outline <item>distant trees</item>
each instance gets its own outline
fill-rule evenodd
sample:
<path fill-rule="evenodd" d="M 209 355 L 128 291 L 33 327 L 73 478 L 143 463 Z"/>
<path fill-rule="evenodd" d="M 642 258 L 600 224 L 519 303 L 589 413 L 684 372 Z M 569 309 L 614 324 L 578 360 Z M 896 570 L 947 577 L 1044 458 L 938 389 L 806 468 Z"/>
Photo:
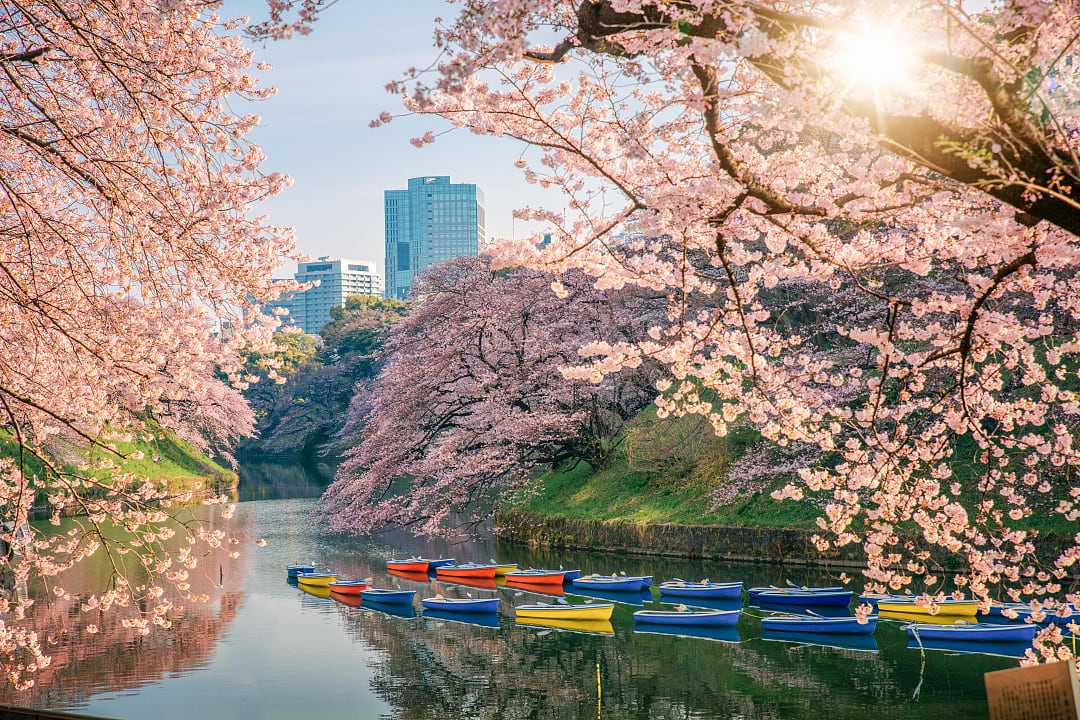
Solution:
<path fill-rule="evenodd" d="M 256 382 L 245 392 L 257 416 L 255 436 L 241 444 L 239 453 L 264 460 L 307 461 L 320 454 L 335 452 L 334 435 L 342 430 L 349 404 L 357 390 L 356 386 L 373 378 L 382 362 L 382 345 L 387 331 L 406 314 L 408 306 L 399 301 L 355 294 L 347 298 L 344 306 L 331 309 L 331 321 L 315 336 L 292 330 L 285 330 L 274 335 L 279 349 L 249 357 L 248 368 L 254 374 L 280 382 Z"/>
<path fill-rule="evenodd" d="M 452 261 L 429 270 L 414 286 L 419 301 L 407 317 L 391 329 L 386 345 L 387 362 L 377 379 L 354 398 L 348 422 L 356 447 L 349 452 L 324 500 L 332 528 L 360 533 L 386 524 L 409 525 L 422 532 L 447 531 L 455 523 L 482 519 L 493 498 L 526 482 L 538 468 L 570 457 L 601 461 L 622 424 L 652 399 L 655 368 L 646 361 L 622 373 L 590 379 L 568 378 L 561 370 L 580 362 L 579 349 L 600 342 L 634 338 L 656 307 L 632 294 L 601 293 L 581 274 L 554 276 L 535 270 L 494 271 L 486 257 Z"/>

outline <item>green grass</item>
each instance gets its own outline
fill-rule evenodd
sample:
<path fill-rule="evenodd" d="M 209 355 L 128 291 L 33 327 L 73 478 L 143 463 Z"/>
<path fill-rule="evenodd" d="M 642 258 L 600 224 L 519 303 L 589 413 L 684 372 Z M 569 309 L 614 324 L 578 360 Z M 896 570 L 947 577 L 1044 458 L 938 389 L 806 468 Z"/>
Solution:
<path fill-rule="evenodd" d="M 764 452 L 759 433 L 744 427 L 734 428 L 727 437 L 715 437 L 710 427 L 699 418 L 658 419 L 652 406 L 633 419 L 618 439 L 617 449 L 604 466 L 595 468 L 583 461 L 554 468 L 537 479 L 530 493 L 519 498 L 513 508 L 542 515 L 588 520 L 614 520 L 634 522 L 753 527 L 814 528 L 820 509 L 809 502 L 775 501 L 769 495 L 792 478 L 779 477 L 759 491 L 720 507 L 713 507 L 712 494 L 726 482 L 731 464 L 747 452 Z M 1068 536 L 1075 532 L 1075 525 L 1053 510 L 1058 500 L 1054 497 L 1033 498 L 1034 516 L 1012 525 L 1038 531 L 1043 535 Z M 977 450 L 971 438 L 961 438 L 957 445 L 952 464 L 955 477 L 967 489 L 960 501 L 971 508 L 980 500 L 975 490 L 980 469 L 971 461 Z"/>
<path fill-rule="evenodd" d="M 86 473 L 99 479 L 108 479 L 110 470 L 94 469 L 96 464 L 108 456 L 123 471 L 167 486 L 169 490 L 176 492 L 192 489 L 197 485 L 204 489 L 212 487 L 217 491 L 235 486 L 236 477 L 234 472 L 202 454 L 197 447 L 177 437 L 172 431 L 152 422 L 147 425 L 151 439 L 137 438 L 127 442 L 110 441 L 119 453 L 127 457 L 122 459 L 102 448 L 73 448 L 70 454 L 86 459 L 87 467 L 78 471 L 71 462 L 61 463 L 65 471 Z M 0 429 L 0 457 L 18 458 L 18 445 L 8 431 Z M 23 461 L 28 474 L 40 477 L 44 469 L 41 461 L 29 454 L 24 454 Z M 141 458 L 135 458 L 136 451 L 143 453 Z"/>
<path fill-rule="evenodd" d="M 730 464 L 761 439 L 756 432 L 747 428 L 736 428 L 726 437 L 717 437 L 701 419 L 688 417 L 662 420 L 656 417 L 655 408 L 650 407 L 629 423 L 615 451 L 604 467 L 594 468 L 584 460 L 554 469 L 540 477 L 534 486 L 534 493 L 518 503 L 518 509 L 545 515 L 594 520 L 619 520 L 643 523 L 670 523 L 694 525 L 730 525 L 760 527 L 813 527 L 816 510 L 804 504 L 776 502 L 768 496 L 782 481 L 750 496 L 715 509 L 710 497 L 725 480 Z"/>

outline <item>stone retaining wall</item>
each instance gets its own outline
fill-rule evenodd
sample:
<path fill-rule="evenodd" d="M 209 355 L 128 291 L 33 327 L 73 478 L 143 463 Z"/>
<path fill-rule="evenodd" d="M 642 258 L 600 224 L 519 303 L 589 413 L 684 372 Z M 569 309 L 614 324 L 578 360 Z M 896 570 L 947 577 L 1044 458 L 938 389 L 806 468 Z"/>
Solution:
<path fill-rule="evenodd" d="M 690 526 L 671 524 L 644 524 L 614 521 L 597 521 L 543 516 L 527 513 L 503 512 L 496 517 L 495 534 L 504 541 L 542 547 L 574 548 L 651 555 L 748 561 L 764 561 L 787 564 L 862 567 L 866 562 L 861 547 L 855 546 L 831 550 L 825 553 L 818 551 L 811 542 L 812 530 L 711 526 Z"/>

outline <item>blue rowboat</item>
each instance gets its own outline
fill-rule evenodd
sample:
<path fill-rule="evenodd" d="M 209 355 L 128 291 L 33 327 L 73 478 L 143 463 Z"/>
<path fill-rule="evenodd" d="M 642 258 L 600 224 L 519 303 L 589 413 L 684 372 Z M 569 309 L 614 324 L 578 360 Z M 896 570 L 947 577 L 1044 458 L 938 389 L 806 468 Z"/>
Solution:
<path fill-rule="evenodd" d="M 1031 644 L 1026 642 L 978 642 L 948 639 L 931 639 L 923 638 L 919 640 L 912 638 L 907 641 L 906 648 L 910 650 L 925 650 L 944 651 L 952 653 L 988 655 L 1011 658 L 1021 658 L 1025 656 L 1027 650 L 1031 648 Z"/>
<path fill-rule="evenodd" d="M 830 634 L 863 635 L 870 635 L 875 632 L 877 624 L 877 616 L 868 616 L 866 623 L 859 623 L 857 618 L 853 616 L 841 617 L 820 617 L 801 615 L 778 615 L 762 618 L 762 626 L 764 630 L 781 632 L 822 633 Z"/>
<path fill-rule="evenodd" d="M 362 599 L 366 605 L 370 601 L 386 604 L 411 605 L 416 594 L 416 590 L 399 590 L 371 588 L 360 593 Z"/>
<path fill-rule="evenodd" d="M 681 603 L 694 608 L 700 608 L 718 610 L 740 610 L 743 605 L 741 597 L 713 599 L 707 598 L 676 598 L 667 597 L 661 599 L 657 602 L 668 604 Z M 644 590 L 643 597 L 646 600 L 651 599 L 651 595 L 646 595 Z"/>
<path fill-rule="evenodd" d="M 829 648 L 867 652 L 878 652 L 878 647 L 874 635 L 812 633 L 763 630 L 761 640 L 791 643 L 802 645 Z"/>
<path fill-rule="evenodd" d="M 811 592 L 788 590 L 783 591 L 768 591 L 759 593 L 756 599 L 760 602 L 776 605 L 817 606 L 844 607 L 848 606 L 853 595 L 852 591 L 815 591 Z"/>
<path fill-rule="evenodd" d="M 825 617 L 844 618 L 853 616 L 848 606 L 811 606 L 801 606 L 789 604 L 758 601 L 755 606 L 762 610 L 777 614 L 789 615 L 793 614 L 808 615 L 819 617 Z"/>
<path fill-rule="evenodd" d="M 578 596 L 597 599 L 629 605 L 638 606 L 643 606 L 645 602 L 652 599 L 652 595 L 648 591 L 634 590 L 621 591 L 615 590 L 608 590 L 586 589 L 574 586 L 567 594 Z"/>
<path fill-rule="evenodd" d="M 437 568 L 455 564 L 456 560 L 453 558 L 441 558 L 437 559 L 427 559 L 429 572 L 433 571 Z"/>
<path fill-rule="evenodd" d="M 574 588 L 578 588 L 611 591 L 639 591 L 643 588 L 641 578 L 633 577 L 606 576 L 592 575 L 574 579 L 571 584 Z"/>
<path fill-rule="evenodd" d="M 573 570 L 568 570 L 564 571 L 564 582 L 569 582 L 576 579 L 582 577 L 582 571 L 579 569 L 575 569 Z"/>
<path fill-rule="evenodd" d="M 287 565 L 287 577 L 295 579 L 299 573 L 311 573 L 315 572 L 315 566 L 306 564 Z"/>
<path fill-rule="evenodd" d="M 968 642 L 1021 642 L 1030 644 L 1038 628 L 1035 624 L 1014 625 L 976 623 L 948 625 L 913 623 L 903 627 L 909 637 L 919 639 L 944 640 L 962 640 Z"/>
<path fill-rule="evenodd" d="M 1071 614 L 1067 617 L 1057 615 L 1057 608 L 1049 609 L 1043 608 L 1044 618 L 1037 622 L 1042 625 L 1051 624 L 1056 624 L 1063 625 L 1071 623 L 1080 624 L 1080 611 L 1075 607 L 1070 605 Z M 1016 620 L 1027 622 L 1032 616 L 1032 612 L 1029 606 L 1025 605 L 1023 609 L 1017 611 L 1018 616 Z"/>
<path fill-rule="evenodd" d="M 424 617 L 430 619 L 473 625 L 490 628 L 499 628 L 501 624 L 498 615 L 494 613 L 456 612 L 444 610 L 425 608 Z"/>
<path fill-rule="evenodd" d="M 868 604 L 875 608 L 880 600 L 907 601 L 914 601 L 916 596 L 908 595 L 873 593 L 864 593 L 859 595 L 857 599 L 860 604 Z"/>
<path fill-rule="evenodd" d="M 372 610 L 387 615 L 400 618 L 411 619 L 418 617 L 416 611 L 412 604 L 407 604 L 388 602 L 380 602 L 372 600 L 364 600 L 359 609 Z"/>
<path fill-rule="evenodd" d="M 446 598 L 425 598 L 420 601 L 424 608 L 453 612 L 488 613 L 494 613 L 498 611 L 499 605 L 499 598 L 468 599 Z"/>
<path fill-rule="evenodd" d="M 705 626 L 717 626 L 734 625 L 738 622 L 741 610 L 708 610 L 686 611 L 643 610 L 633 613 L 635 622 L 656 625 Z"/>
<path fill-rule="evenodd" d="M 724 598 L 741 598 L 743 586 L 742 582 L 715 583 L 711 582 L 694 583 L 682 581 L 670 581 L 659 584 L 661 597 L 668 596 L 676 597 L 720 599 Z"/>
<path fill-rule="evenodd" d="M 681 638 L 701 639 L 734 644 L 740 643 L 740 637 L 737 625 L 719 626 L 697 626 L 687 625 L 683 626 L 654 624 L 650 623 L 636 623 L 633 630 L 634 634 L 662 635 Z"/>
<path fill-rule="evenodd" d="M 751 601 L 757 600 L 760 594 L 768 592 L 790 592 L 794 591 L 807 592 L 838 592 L 846 589 L 840 586 L 820 587 L 809 587 L 805 586 L 799 587 L 784 587 L 769 586 L 765 587 L 757 587 L 749 588 L 747 592 Z"/>
<path fill-rule="evenodd" d="M 1011 602 L 1005 603 L 993 602 L 985 614 L 981 612 L 977 615 L 981 617 L 1000 617 L 1009 620 L 1003 613 L 1004 610 L 1014 610 L 1019 616 L 1019 613 L 1030 610 L 1030 605 L 1026 603 L 1019 603 Z"/>

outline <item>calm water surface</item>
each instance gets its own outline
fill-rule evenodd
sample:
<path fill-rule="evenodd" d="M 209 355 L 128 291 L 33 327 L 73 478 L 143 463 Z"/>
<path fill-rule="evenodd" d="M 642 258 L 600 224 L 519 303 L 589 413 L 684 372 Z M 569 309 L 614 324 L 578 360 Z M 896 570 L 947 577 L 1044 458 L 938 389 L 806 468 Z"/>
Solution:
<path fill-rule="evenodd" d="M 312 500 L 274 500 L 242 503 L 231 523 L 246 539 L 267 538 L 266 548 L 246 542 L 238 561 L 222 555 L 202 564 L 203 577 L 194 583 L 212 594 L 209 605 L 193 607 L 171 632 L 137 638 L 105 617 L 89 616 L 70 604 L 41 598 L 33 614 L 54 659 L 35 690 L 4 696 L 1 701 L 121 718 L 385 718 L 710 718 L 959 719 L 985 717 L 982 673 L 1018 664 L 1011 658 L 909 649 L 897 623 L 885 623 L 870 642 L 856 647 L 832 647 L 763 638 L 757 609 L 747 608 L 737 630 L 707 638 L 635 633 L 631 615 L 640 596 L 617 605 L 610 636 L 516 626 L 509 608 L 542 597 L 506 588 L 491 590 L 388 575 L 382 567 L 386 558 L 419 553 L 478 560 L 493 558 L 530 565 L 686 578 L 741 579 L 752 584 L 829 581 L 829 577 L 810 571 L 767 566 L 621 557 L 607 554 L 539 551 L 482 541 L 450 546 L 399 536 L 357 541 L 322 536 L 309 516 Z M 503 610 L 493 627 L 420 617 L 398 617 L 308 594 L 285 582 L 285 565 L 307 560 L 347 577 L 374 577 L 377 585 L 417 589 L 419 596 L 500 596 Z M 66 581 L 69 590 L 99 590 L 105 570 L 88 565 Z M 84 632 L 90 622 L 101 626 L 97 635 Z"/>

